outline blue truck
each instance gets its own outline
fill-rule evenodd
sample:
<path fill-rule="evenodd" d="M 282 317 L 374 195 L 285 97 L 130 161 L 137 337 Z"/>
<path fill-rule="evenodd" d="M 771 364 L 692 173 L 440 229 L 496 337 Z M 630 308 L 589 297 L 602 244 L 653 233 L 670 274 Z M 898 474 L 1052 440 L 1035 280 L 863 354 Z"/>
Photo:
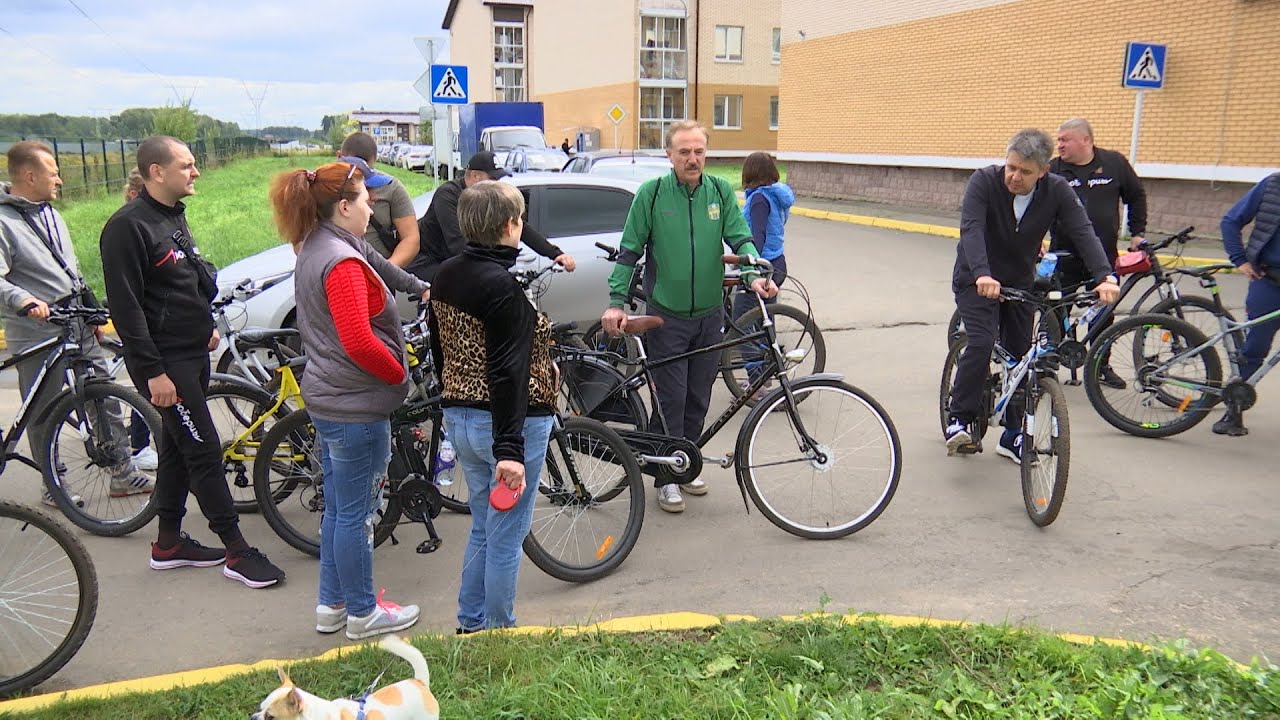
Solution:
<path fill-rule="evenodd" d="M 542 102 L 476 102 L 459 107 L 459 132 L 456 146 L 455 167 L 460 171 L 464 163 L 476 152 L 486 150 L 494 152 L 496 165 L 501 166 L 505 164 L 509 151 L 516 147 L 523 146 L 542 149 L 547 147 L 544 132 L 544 111 Z"/>

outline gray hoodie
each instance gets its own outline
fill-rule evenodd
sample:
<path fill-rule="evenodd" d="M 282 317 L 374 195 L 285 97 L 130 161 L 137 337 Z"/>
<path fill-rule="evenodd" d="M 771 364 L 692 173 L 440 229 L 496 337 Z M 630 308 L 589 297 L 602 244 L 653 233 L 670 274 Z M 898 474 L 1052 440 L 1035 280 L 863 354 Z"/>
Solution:
<path fill-rule="evenodd" d="M 58 328 L 45 322 L 17 316 L 22 300 L 32 296 L 47 303 L 64 299 L 76 289 L 69 274 L 53 255 L 46 238 L 57 248 L 66 264 L 77 278 L 81 278 L 69 231 L 61 215 L 47 203 L 35 203 L 10 193 L 10 184 L 4 182 L 0 187 L 0 311 L 11 347 L 17 348 L 58 334 Z M 40 234 L 23 218 L 25 214 L 39 230 Z"/>

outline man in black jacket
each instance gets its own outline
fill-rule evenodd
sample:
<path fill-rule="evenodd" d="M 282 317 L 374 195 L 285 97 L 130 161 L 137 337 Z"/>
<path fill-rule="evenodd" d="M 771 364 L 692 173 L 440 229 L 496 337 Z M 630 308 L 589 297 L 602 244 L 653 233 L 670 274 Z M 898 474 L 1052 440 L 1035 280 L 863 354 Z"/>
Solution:
<path fill-rule="evenodd" d="M 963 198 L 959 244 L 951 283 L 969 341 L 957 364 L 945 436 L 948 455 L 974 448 L 971 424 L 984 411 L 981 395 L 997 333 L 1003 348 L 1019 357 L 1031 347 L 1031 309 L 1021 303 L 999 301 L 1002 286 L 1030 289 L 1042 240 L 1050 227 L 1057 223 L 1071 239 L 1098 284 L 1097 289 L 1103 302 L 1114 303 L 1120 292 L 1104 252 L 1079 201 L 1065 180 L 1048 172 L 1053 143 L 1044 131 L 1021 130 L 1009 141 L 1005 164 L 978 169 L 970 178 Z M 996 453 L 1021 463 L 1021 408 L 1011 406 L 1005 414 L 1005 428 Z"/>
<path fill-rule="evenodd" d="M 458 198 L 465 189 L 485 180 L 498 180 L 509 175 L 509 171 L 496 167 L 493 152 L 481 151 L 472 156 L 462 176 L 439 186 L 434 192 L 430 205 L 418 223 L 421 249 L 417 258 L 406 269 L 424 281 L 433 282 L 439 265 L 448 259 L 461 254 L 467 242 L 459 228 L 457 212 Z M 574 259 L 546 239 L 526 222 L 519 242 L 562 266 L 571 273 L 577 267 Z"/>
<path fill-rule="evenodd" d="M 1120 153 L 1095 147 L 1091 125 L 1083 118 L 1072 118 L 1059 125 L 1057 137 L 1058 156 L 1051 161 L 1050 172 L 1063 177 L 1076 192 L 1113 267 L 1118 257 L 1118 237 L 1120 226 L 1120 202 L 1128 207 L 1129 250 L 1136 250 L 1144 238 L 1147 218 L 1146 194 L 1142 183 L 1125 157 Z M 1055 227 L 1052 232 L 1050 250 L 1070 252 L 1074 257 L 1060 262 L 1059 266 L 1064 284 L 1069 285 L 1083 282 L 1090 278 L 1069 235 Z M 1125 382 L 1118 377 L 1108 363 L 1101 369 L 1101 381 L 1110 388 L 1125 388 Z M 1103 330 L 1115 321 L 1113 314 L 1106 319 Z"/>
<path fill-rule="evenodd" d="M 100 246 L 109 310 L 123 344 L 126 367 L 135 385 L 161 412 L 165 432 L 158 438 L 159 454 L 155 491 L 159 520 L 158 540 L 152 544 L 150 566 L 156 570 L 224 565 L 222 574 L 255 589 L 283 582 L 285 574 L 243 538 L 223 468 L 221 445 L 205 400 L 210 374 L 209 353 L 220 343 L 209 306 L 217 291 L 214 268 L 201 257 L 185 218 L 182 198 L 195 194 L 194 181 L 200 175 L 188 146 L 173 137 L 159 136 L 146 139 L 137 150 L 138 167 L 144 180 L 143 192 L 114 214 L 102 231 Z M 225 549 L 204 547 L 181 530 L 189 493 L 195 495 L 211 529 L 225 543 Z"/>

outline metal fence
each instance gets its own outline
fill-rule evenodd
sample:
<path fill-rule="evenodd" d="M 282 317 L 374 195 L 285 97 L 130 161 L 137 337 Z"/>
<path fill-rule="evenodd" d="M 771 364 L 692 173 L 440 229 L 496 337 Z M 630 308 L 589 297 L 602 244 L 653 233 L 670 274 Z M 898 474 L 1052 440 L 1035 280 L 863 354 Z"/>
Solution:
<path fill-rule="evenodd" d="M 7 178 L 7 159 L 4 154 L 12 144 L 21 140 L 32 139 L 39 140 L 52 147 L 57 158 L 63 181 L 61 196 L 68 199 L 77 199 L 121 192 L 130 171 L 136 164 L 136 153 L 140 140 L 115 139 L 11 137 L 0 139 L 0 167 Z M 251 137 L 233 137 L 194 141 L 189 144 L 198 166 L 203 169 L 218 167 L 233 159 L 268 154 L 270 150 L 269 144 L 260 139 Z"/>

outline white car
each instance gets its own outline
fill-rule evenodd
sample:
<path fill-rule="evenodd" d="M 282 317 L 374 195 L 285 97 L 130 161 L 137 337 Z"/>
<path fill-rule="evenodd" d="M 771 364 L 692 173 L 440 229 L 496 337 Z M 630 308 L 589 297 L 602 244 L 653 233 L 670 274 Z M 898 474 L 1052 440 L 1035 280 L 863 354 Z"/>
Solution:
<path fill-rule="evenodd" d="M 538 282 L 547 284 L 546 294 L 539 298 L 539 307 L 557 322 L 576 321 L 584 328 L 596 320 L 608 305 L 609 294 L 607 281 L 613 266 L 593 244 L 599 241 L 617 248 L 631 203 L 640 183 L 625 179 L 596 177 L 584 174 L 526 173 L 503 179 L 521 189 L 529 206 L 529 223 L 577 261 L 577 271 L 546 276 Z M 278 328 L 297 326 L 292 276 L 244 303 L 242 312 L 233 307 L 228 315 L 236 327 L 257 326 Z M 295 256 L 291 245 L 282 244 L 220 268 L 218 285 L 226 291 L 245 278 L 259 280 L 294 268 Z M 523 248 L 515 269 L 543 269 L 552 262 Z M 415 213 L 420 217 L 430 205 L 431 192 L 414 199 Z M 413 302 L 403 294 L 399 297 L 402 317 L 410 317 Z"/>
<path fill-rule="evenodd" d="M 421 171 L 425 172 L 427 168 L 431 167 L 433 163 L 434 153 L 433 147 L 428 145 L 414 146 L 402 155 L 401 154 L 399 164 L 403 169 L 411 171 Z"/>

